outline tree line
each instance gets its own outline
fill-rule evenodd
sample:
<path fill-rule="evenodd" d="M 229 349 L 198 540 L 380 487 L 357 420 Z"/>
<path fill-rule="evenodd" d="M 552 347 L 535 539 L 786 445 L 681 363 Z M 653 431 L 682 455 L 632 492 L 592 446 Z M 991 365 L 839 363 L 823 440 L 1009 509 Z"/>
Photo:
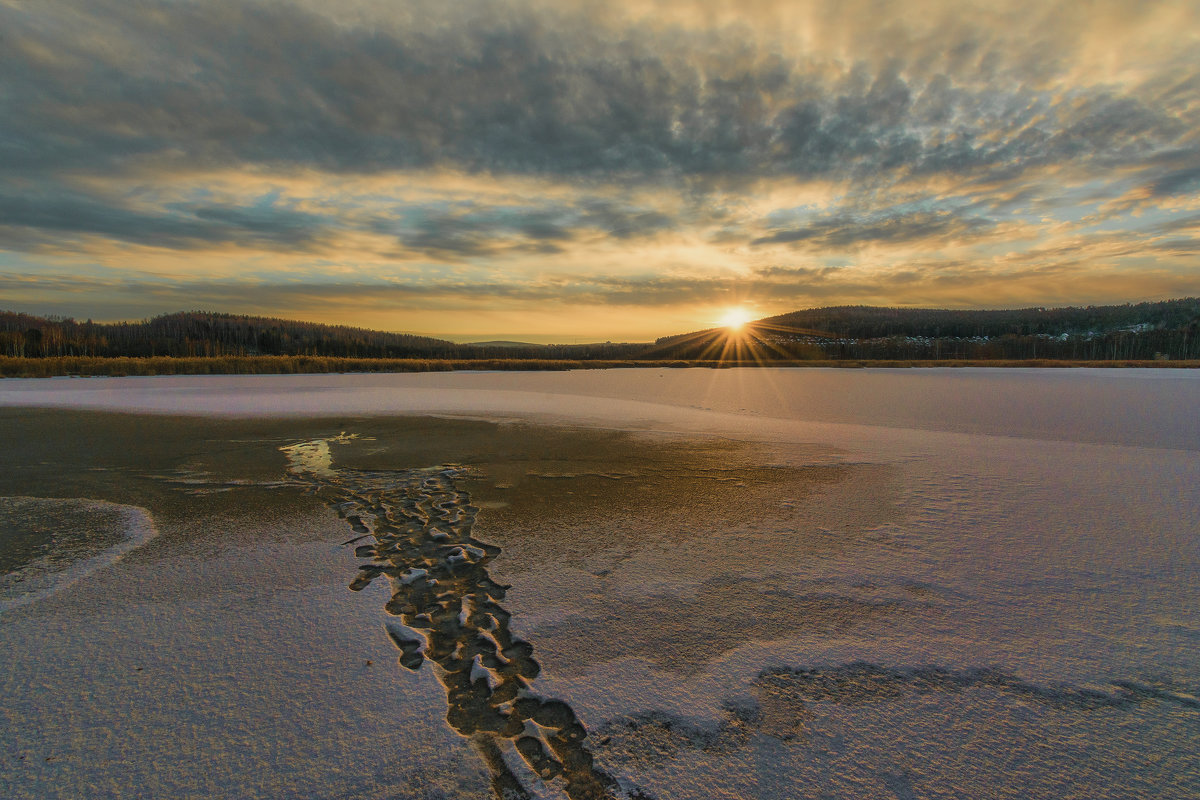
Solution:
<path fill-rule="evenodd" d="M 1003 360 L 1026 359 L 1078 360 L 1190 360 L 1200 358 L 1200 297 L 1124 305 L 996 310 L 959 310 L 848 306 L 802 310 L 749 323 L 740 335 L 751 349 L 783 358 L 857 360 Z M 715 329 L 659 339 L 656 344 L 663 356 L 686 358 L 720 347 L 725 334 Z"/>
<path fill-rule="evenodd" d="M 654 343 L 603 343 L 568 345 L 500 344 L 461 344 L 435 338 L 273 318 L 194 311 L 169 314 L 137 322 L 101 323 L 0 311 L 0 356 L 20 358 L 111 357 L 239 358 L 261 356 L 361 359 L 711 360 L 757 362 L 776 360 L 991 360 L 1038 359 L 1103 361 L 1169 359 L 1200 360 L 1200 297 L 1159 302 L 1103 306 L 995 310 L 955 310 L 846 306 L 804 310 L 759 320 L 736 332 L 718 328 L 661 338 Z"/>
<path fill-rule="evenodd" d="M 829 307 L 799 311 L 760 320 L 762 325 L 795 328 L 819 329 L 837 337 L 862 339 L 883 338 L 896 335 L 951 338 L 996 337 L 1007 335 L 1079 335 L 1108 333 L 1140 326 L 1157 329 L 1177 329 L 1200 324 L 1200 297 L 1164 301 L 1101 306 L 1038 307 L 997 310 L 961 310 L 856 306 Z"/>
<path fill-rule="evenodd" d="M 0 312 L 0 355 L 29 358 L 66 357 L 222 357 L 277 356 L 370 359 L 422 358 L 426 359 L 527 358 L 547 359 L 626 358 L 645 346 L 620 344 L 488 346 L 465 344 L 416 335 L 262 317 L 193 311 L 165 315 L 137 322 L 98 323 L 59 317 L 40 317 L 14 312 Z"/>

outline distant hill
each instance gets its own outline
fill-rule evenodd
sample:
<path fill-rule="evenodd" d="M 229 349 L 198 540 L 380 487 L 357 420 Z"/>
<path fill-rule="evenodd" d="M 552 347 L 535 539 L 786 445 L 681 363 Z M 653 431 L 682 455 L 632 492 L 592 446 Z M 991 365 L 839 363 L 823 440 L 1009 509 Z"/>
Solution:
<path fill-rule="evenodd" d="M 749 322 L 735 337 L 721 327 L 661 338 L 655 342 L 654 355 L 665 358 L 708 358 L 726 352 L 754 353 L 767 358 L 896 359 L 1017 359 L 1040 358 L 1072 360 L 1200 359 L 1200 297 L 1123 305 L 995 310 L 959 310 L 856 306 L 827 307 L 797 311 Z"/>
<path fill-rule="evenodd" d="M 318 356 L 344 358 L 400 358 L 455 359 L 493 358 L 584 359 L 591 358 L 628 359 L 645 349 L 645 344 L 542 345 L 516 342 L 488 342 L 464 344 L 423 336 L 273 318 L 197 311 L 173 313 L 137 322 L 97 323 L 59 317 L 42 317 L 0 310 L 0 355 L 22 357 L 86 356 L 90 357 L 203 356 Z"/>
<path fill-rule="evenodd" d="M 314 356 L 353 358 L 625 360 L 666 359 L 754 361 L 828 359 L 940 360 L 947 359 L 1017 359 L 1110 360 L 1200 359 L 1200 297 L 1125 305 L 999 310 L 960 310 L 843 306 L 803 310 L 758 320 L 733 333 L 722 327 L 660 338 L 654 344 L 602 343 L 571 345 L 546 345 L 509 341 L 491 341 L 460 344 L 431 337 L 263 317 L 196 311 L 169 314 L 138 322 L 101 323 L 0 311 L 0 355 L 39 358 L 62 356 L 113 357 L 177 356 Z"/>
<path fill-rule="evenodd" d="M 457 347 L 453 342 L 426 337 L 263 317 L 194 311 L 169 314 L 138 322 L 103 323 L 81 322 L 68 318 L 43 318 L 11 312 L 0 312 L 0 353 L 8 355 L 44 356 L 57 355 L 121 356 L 318 355 L 344 357 L 451 357 Z"/>
<path fill-rule="evenodd" d="M 762 328 L 815 329 L 830 333 L 834 337 L 863 339 L 894 336 L 953 337 L 998 337 L 1006 335 L 1073 335 L 1102 334 L 1140 327 L 1144 329 L 1177 329 L 1200 321 L 1200 298 L 1185 298 L 1176 300 L 1119 305 L 1051 308 L 1041 307 L 1001 310 L 959 310 L 857 306 L 829 307 L 797 311 L 760 320 L 753 324 Z"/>

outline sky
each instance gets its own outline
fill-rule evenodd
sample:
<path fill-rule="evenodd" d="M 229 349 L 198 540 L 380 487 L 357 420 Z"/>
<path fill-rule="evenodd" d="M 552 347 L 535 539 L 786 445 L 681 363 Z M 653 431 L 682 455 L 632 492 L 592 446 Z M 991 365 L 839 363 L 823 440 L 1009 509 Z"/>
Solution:
<path fill-rule="evenodd" d="M 637 341 L 709 327 L 735 306 L 760 316 L 817 306 L 853 304 L 980 308 L 1097 304 L 1200 295 L 1200 1 L 807 0 L 539 2 L 510 0 L 0 0 L 0 309 L 111 321 L 193 309 L 263 315 L 465 339 L 514 338 L 536 341 Z"/>

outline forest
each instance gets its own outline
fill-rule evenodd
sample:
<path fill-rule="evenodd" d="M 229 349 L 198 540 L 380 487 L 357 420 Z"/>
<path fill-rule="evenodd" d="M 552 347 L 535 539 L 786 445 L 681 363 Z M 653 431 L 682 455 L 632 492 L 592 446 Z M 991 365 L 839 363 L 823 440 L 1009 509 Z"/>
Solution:
<path fill-rule="evenodd" d="M 352 358 L 357 359 L 472 359 L 501 357 L 505 359 L 600 359 L 627 358 L 645 349 L 645 345 L 586 344 L 582 345 L 471 345 L 415 335 L 263 317 L 193 311 L 165 315 L 138 322 L 101 323 L 54 317 L 40 317 L 14 312 L 0 312 L 0 356 L 27 358 L 71 357 L 224 357 L 273 356 Z"/>
<path fill-rule="evenodd" d="M 797 311 L 748 323 L 742 334 L 746 348 L 781 358 L 806 359 L 931 360 L 1006 360 L 1043 359 L 1077 361 L 1158 360 L 1192 360 L 1200 358 L 1200 297 L 1122 305 L 998 310 L 960 310 L 846 306 Z M 710 330 L 658 339 L 655 350 L 664 357 L 688 358 L 713 349 L 721 339 L 720 331 Z"/>

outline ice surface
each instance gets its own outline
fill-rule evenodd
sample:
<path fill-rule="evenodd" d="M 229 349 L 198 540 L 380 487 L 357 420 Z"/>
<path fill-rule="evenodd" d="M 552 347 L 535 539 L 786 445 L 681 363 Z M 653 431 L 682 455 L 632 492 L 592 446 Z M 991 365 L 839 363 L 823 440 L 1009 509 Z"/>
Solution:
<path fill-rule="evenodd" d="M 538 778 L 552 739 L 579 721 L 588 734 L 572 757 L 594 756 L 593 775 L 612 777 L 618 790 L 662 798 L 1197 798 L 1200 790 L 1200 466 L 1200 372 L 1161 370 L 627 370 L 574 372 L 0 381 L 0 407 L 92 408 L 249 417 L 280 414 L 333 419 L 326 434 L 262 442 L 280 454 L 276 476 L 190 468 L 195 455 L 228 443 L 196 440 L 178 460 L 191 477 L 240 492 L 305 473 L 328 510 L 313 509 L 303 524 L 323 532 L 296 538 L 296 521 L 263 520 L 254 534 L 215 511 L 186 524 L 213 532 L 206 557 L 176 523 L 145 548 L 161 548 L 155 558 L 122 558 L 65 591 L 0 616 L 0 644 L 6 653 L 0 795 L 18 797 L 166 795 L 228 797 L 484 797 L 508 773 L 533 796 L 566 797 L 563 777 Z M 549 446 L 524 427 L 501 459 L 470 426 L 453 447 L 465 470 L 442 487 L 437 460 L 389 462 L 388 441 L 368 442 L 372 416 L 425 413 L 580 428 Z M 503 691 L 505 664 L 535 658 L 541 671 L 522 685 L 546 703 L 549 726 L 524 718 L 514 740 L 470 738 L 446 718 L 474 706 L 455 692 Z M 433 622 L 401 604 L 425 591 L 445 605 L 444 631 L 465 631 L 461 650 L 440 650 L 404 622 Z M 359 593 L 345 591 L 359 562 L 341 542 L 366 535 L 368 564 Z M 486 580 L 509 588 L 503 600 L 485 600 Z M 513 710 L 494 696 L 477 712 Z M 403 583 L 419 569 L 446 579 Z M 419 527 L 417 550 L 399 551 Z M 589 444 L 567 453 L 571 435 Z"/>
<path fill-rule="evenodd" d="M 640 427 L 661 425 L 744 435 L 797 421 L 933 430 L 1057 440 L 1200 449 L 1200 425 L 1196 425 L 1195 404 L 1200 392 L 1200 375 L 1195 370 L 1082 368 L 1078 369 L 796 369 L 639 369 L 560 372 L 483 372 L 262 376 L 176 376 L 72 379 L 0 379 L 0 406 L 79 408 L 236 416 L 425 413 L 533 417 L 546 421 Z M 763 416 L 775 421 L 767 426 L 750 424 Z"/>
<path fill-rule="evenodd" d="M 153 521 L 144 508 L 85 499 L 57 499 L 22 497 L 0 497 L 0 534 L 7 543 L 34 534 L 37 538 L 35 558 L 16 569 L 6 564 L 6 574 L 0 575 L 0 613 L 48 598 L 103 568 L 113 564 L 127 553 L 141 546 L 158 534 Z"/>

